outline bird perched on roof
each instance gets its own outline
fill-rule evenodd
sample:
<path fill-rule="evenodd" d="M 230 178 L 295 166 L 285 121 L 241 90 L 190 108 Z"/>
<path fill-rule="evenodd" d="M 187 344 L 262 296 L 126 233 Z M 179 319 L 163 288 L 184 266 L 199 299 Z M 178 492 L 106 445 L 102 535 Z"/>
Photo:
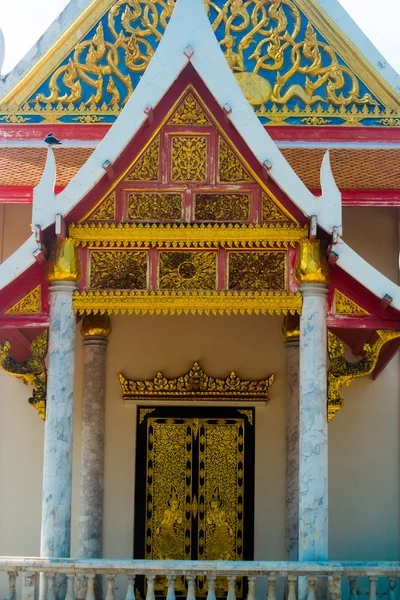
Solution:
<path fill-rule="evenodd" d="M 61 145 L 62 143 L 59 139 L 54 136 L 52 132 L 48 134 L 47 134 L 45 138 L 44 137 L 44 142 L 49 145 Z"/>

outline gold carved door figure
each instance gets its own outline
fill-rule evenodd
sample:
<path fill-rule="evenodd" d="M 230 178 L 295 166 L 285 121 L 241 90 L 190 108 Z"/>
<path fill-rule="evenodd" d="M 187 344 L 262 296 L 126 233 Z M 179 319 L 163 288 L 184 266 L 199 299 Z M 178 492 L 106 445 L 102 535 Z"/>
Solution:
<path fill-rule="evenodd" d="M 138 407 L 135 513 L 134 557 L 158 560 L 252 560 L 254 529 L 254 409 L 171 407 L 144 408 Z M 196 584 L 196 597 L 204 597 L 207 593 L 206 579 L 198 577 Z M 227 595 L 227 581 L 217 577 L 216 588 L 217 597 L 222 598 Z M 186 596 L 185 580 L 177 578 L 176 595 Z M 156 581 L 156 595 L 163 597 L 166 592 L 166 581 Z M 244 597 L 243 582 L 237 581 L 237 598 Z"/>

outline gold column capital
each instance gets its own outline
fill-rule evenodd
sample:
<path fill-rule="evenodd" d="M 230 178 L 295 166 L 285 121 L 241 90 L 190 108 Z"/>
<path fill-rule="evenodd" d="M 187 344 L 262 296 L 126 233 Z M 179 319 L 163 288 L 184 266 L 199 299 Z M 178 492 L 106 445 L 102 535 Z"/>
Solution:
<path fill-rule="evenodd" d="M 81 334 L 84 339 L 95 337 L 99 337 L 107 339 L 110 335 L 112 330 L 111 326 L 111 322 L 108 314 L 101 315 L 100 313 L 95 314 L 85 315 L 82 324 L 81 330 Z"/>
<path fill-rule="evenodd" d="M 298 314 L 293 315 L 289 314 L 285 316 L 282 331 L 285 341 L 293 340 L 294 339 L 299 338 L 300 334 L 300 319 Z"/>
<path fill-rule="evenodd" d="M 297 282 L 301 285 L 306 284 L 320 284 L 327 285 L 329 282 L 329 278 L 330 272 L 328 263 L 323 253 L 320 240 L 311 241 L 307 239 L 300 241 L 299 245 L 294 274 Z"/>
<path fill-rule="evenodd" d="M 81 264 L 78 249 L 73 239 L 67 238 L 64 240 L 57 239 L 53 245 L 48 263 L 48 278 L 49 282 L 70 282 L 77 283 L 81 276 Z"/>

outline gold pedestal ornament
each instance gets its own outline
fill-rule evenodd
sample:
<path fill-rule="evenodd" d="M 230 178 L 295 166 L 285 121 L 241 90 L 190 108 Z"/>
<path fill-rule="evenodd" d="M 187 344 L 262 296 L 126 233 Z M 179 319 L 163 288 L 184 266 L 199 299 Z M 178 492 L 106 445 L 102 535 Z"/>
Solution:
<path fill-rule="evenodd" d="M 57 282 L 70 282 L 77 283 L 81 277 L 81 264 L 78 249 L 74 240 L 69 238 L 62 241 L 58 239 L 53 245 L 48 263 L 48 279 L 50 283 Z"/>
<path fill-rule="evenodd" d="M 112 330 L 109 315 L 96 313 L 98 314 L 94 314 L 86 315 L 83 320 L 81 330 L 81 334 L 85 340 L 86 338 L 97 337 L 108 338 L 110 335 Z"/>
<path fill-rule="evenodd" d="M 327 285 L 329 282 L 329 276 L 330 272 L 328 263 L 324 255 L 320 240 L 316 240 L 312 243 L 309 239 L 300 240 L 296 262 L 295 271 L 295 278 L 300 285 L 307 284 L 318 284 Z"/>
<path fill-rule="evenodd" d="M 289 314 L 285 316 L 282 331 L 285 341 L 288 341 L 294 338 L 299 338 L 300 334 L 300 318 L 298 314 Z"/>

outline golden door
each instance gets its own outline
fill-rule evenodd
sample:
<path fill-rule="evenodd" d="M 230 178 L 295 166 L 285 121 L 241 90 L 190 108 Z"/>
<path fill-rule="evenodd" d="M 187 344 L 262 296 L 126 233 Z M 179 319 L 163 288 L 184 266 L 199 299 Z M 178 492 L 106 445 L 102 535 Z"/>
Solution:
<path fill-rule="evenodd" d="M 138 558 L 169 560 L 253 560 L 254 504 L 254 409 L 171 407 L 147 408 L 138 407 L 134 557 Z M 227 590 L 227 582 L 218 577 L 216 584 L 217 597 L 225 597 Z M 197 578 L 197 596 L 202 597 L 208 592 L 205 580 Z M 178 578 L 176 585 L 176 596 L 185 595 L 185 582 Z M 156 594 L 165 596 L 166 582 L 157 581 Z M 243 596 L 242 581 L 237 582 L 237 597 Z"/>

